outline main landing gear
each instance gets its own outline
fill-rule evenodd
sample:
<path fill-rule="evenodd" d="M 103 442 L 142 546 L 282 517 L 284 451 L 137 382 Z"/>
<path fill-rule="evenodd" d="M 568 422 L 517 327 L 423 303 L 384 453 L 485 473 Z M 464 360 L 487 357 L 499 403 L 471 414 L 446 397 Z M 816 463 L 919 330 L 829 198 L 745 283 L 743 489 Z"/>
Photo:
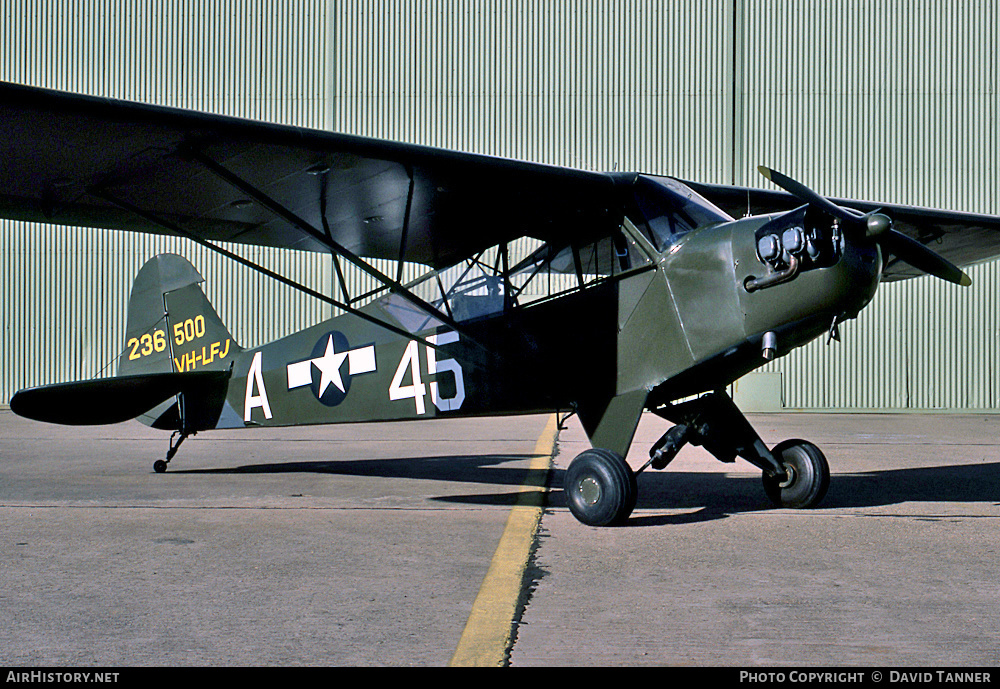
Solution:
<path fill-rule="evenodd" d="M 634 508 L 637 496 L 637 487 L 635 474 L 619 454 L 606 449 L 594 448 L 583 452 L 572 461 L 566 472 L 564 484 L 566 497 L 570 510 L 579 521 L 592 526 L 610 526 L 624 523 Z"/>
<path fill-rule="evenodd" d="M 585 451 L 573 460 L 566 472 L 564 486 L 569 509 L 578 520 L 591 526 L 608 526 L 624 524 L 634 508 L 637 496 L 636 475 L 648 468 L 664 469 L 686 443 L 702 446 L 722 462 L 733 462 L 739 455 L 762 470 L 765 493 L 776 506 L 790 508 L 807 508 L 818 505 L 829 487 L 830 471 L 825 456 L 815 445 L 803 440 L 786 440 L 769 450 L 730 398 L 724 392 L 713 392 L 691 401 L 675 405 L 669 404 L 653 409 L 654 413 L 675 423 L 651 448 L 649 461 L 635 473 L 616 452 L 597 448 Z"/>

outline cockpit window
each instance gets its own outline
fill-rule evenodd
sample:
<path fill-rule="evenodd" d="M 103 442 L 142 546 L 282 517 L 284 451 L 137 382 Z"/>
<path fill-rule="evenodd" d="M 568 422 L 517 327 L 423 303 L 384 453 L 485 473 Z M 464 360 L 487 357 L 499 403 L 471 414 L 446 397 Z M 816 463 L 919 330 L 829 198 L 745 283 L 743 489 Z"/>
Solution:
<path fill-rule="evenodd" d="M 698 227 L 734 220 L 730 216 L 690 188 L 671 178 L 640 175 L 634 185 L 636 208 L 641 216 L 635 220 L 658 250 L 662 251 L 682 235 Z"/>
<path fill-rule="evenodd" d="M 549 300 L 565 294 L 589 288 L 655 266 L 655 257 L 630 219 L 624 218 L 621 227 L 604 237 L 579 243 L 568 240 L 559 244 L 550 244 L 534 238 L 524 237 L 509 243 L 492 247 L 451 267 L 427 273 L 404 285 L 411 293 L 440 312 L 435 314 L 400 291 L 379 296 L 378 302 L 402 327 L 414 333 L 445 326 L 440 314 L 461 322 L 491 317 L 510 310 Z"/>

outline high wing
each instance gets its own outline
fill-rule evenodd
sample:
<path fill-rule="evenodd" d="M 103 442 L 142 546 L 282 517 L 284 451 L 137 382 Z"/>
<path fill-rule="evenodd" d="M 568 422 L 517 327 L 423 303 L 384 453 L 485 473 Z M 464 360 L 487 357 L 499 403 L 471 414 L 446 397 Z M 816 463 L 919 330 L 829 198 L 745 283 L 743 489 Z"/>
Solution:
<path fill-rule="evenodd" d="M 965 266 L 1000 256 L 1000 217 L 846 199 L 830 198 L 835 204 L 855 209 L 865 213 L 881 210 L 891 218 L 895 229 L 929 246 L 938 254 L 958 266 Z M 747 214 L 756 215 L 786 211 L 802 205 L 802 201 L 787 192 L 744 187 L 708 184 L 679 180 L 737 219 Z M 882 274 L 882 281 L 893 281 L 922 276 L 923 272 L 901 261 L 886 256 L 886 264 Z"/>
<path fill-rule="evenodd" d="M 200 241 L 218 241 L 337 253 L 343 256 L 411 261 L 437 269 L 448 267 L 487 248 L 525 236 L 563 245 L 609 235 L 634 208 L 630 187 L 637 174 L 593 172 L 87 96 L 0 82 L 0 216 L 14 219 L 188 236 Z M 996 217 L 838 199 L 834 203 L 866 211 L 880 208 L 891 215 L 896 228 L 960 266 L 1000 256 L 1000 220 Z M 787 210 L 802 204 L 788 193 L 681 181 L 733 216 Z M 888 280 L 918 276 L 921 271 L 889 259 L 883 277 Z"/>
<path fill-rule="evenodd" d="M 411 261 L 437 268 L 446 267 L 491 246 L 525 236 L 548 240 L 610 232 L 622 219 L 614 176 L 492 157 L 80 95 L 0 82 L 0 216 L 22 220 L 168 234 L 173 227 L 199 239 L 318 251 L 349 252 L 361 257 Z"/>

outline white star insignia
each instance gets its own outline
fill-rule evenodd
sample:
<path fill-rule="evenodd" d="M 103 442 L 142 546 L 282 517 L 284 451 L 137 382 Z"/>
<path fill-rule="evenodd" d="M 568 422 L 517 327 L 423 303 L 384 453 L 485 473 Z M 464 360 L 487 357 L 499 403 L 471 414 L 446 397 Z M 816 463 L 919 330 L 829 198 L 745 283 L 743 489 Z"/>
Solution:
<path fill-rule="evenodd" d="M 340 369 L 348 355 L 347 352 L 336 352 L 334 346 L 332 334 L 328 340 L 325 352 L 322 357 L 310 360 L 321 373 L 318 396 L 322 397 L 328 387 L 332 382 L 342 392 L 346 392 L 342 377 L 340 373 Z"/>
<path fill-rule="evenodd" d="M 376 371 L 375 350 L 374 344 L 340 352 L 336 351 L 333 335 L 329 335 L 324 354 L 318 357 L 297 361 L 287 365 L 288 390 L 310 386 L 314 377 L 313 366 L 320 372 L 320 376 L 317 397 L 321 398 L 331 384 L 346 394 L 346 386 L 350 381 L 349 377 L 345 383 L 341 370 L 346 358 L 348 365 L 347 375 L 353 376 Z"/>

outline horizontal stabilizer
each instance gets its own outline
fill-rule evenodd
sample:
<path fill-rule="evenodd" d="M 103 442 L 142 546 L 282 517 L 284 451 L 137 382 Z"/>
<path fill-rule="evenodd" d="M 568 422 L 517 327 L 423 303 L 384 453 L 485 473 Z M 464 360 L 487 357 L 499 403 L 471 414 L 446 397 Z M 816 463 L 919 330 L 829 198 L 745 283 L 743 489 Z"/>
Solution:
<path fill-rule="evenodd" d="M 118 423 L 135 418 L 175 395 L 185 393 L 197 398 L 225 390 L 232 371 L 227 370 L 183 373 L 172 372 L 145 374 L 49 385 L 20 390 L 10 401 L 11 410 L 20 416 L 39 421 L 70 425 L 97 425 Z"/>

